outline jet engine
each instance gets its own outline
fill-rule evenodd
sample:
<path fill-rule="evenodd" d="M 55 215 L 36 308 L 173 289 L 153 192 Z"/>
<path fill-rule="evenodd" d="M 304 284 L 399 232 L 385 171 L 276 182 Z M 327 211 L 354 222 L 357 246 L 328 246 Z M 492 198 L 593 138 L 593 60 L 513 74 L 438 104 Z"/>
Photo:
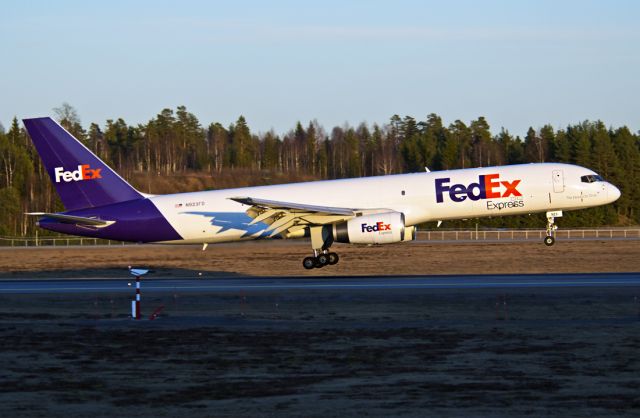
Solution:
<path fill-rule="evenodd" d="M 334 224 L 332 232 L 334 241 L 343 243 L 362 244 L 383 244 L 394 243 L 415 240 L 416 230 L 415 226 L 405 226 L 405 217 L 403 213 L 397 212 L 384 212 L 356 217 L 347 221 Z"/>

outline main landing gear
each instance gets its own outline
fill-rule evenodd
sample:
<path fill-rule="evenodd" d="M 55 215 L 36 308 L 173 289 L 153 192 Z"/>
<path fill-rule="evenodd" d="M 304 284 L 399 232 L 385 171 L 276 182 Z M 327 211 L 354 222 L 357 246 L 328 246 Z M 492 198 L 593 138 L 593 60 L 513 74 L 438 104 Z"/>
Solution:
<path fill-rule="evenodd" d="M 339 257 L 337 253 L 333 252 L 327 252 L 329 251 L 324 249 L 322 253 L 318 254 L 317 250 L 314 250 L 314 256 L 308 257 L 303 258 L 303 265 L 305 269 L 321 268 L 330 265 L 334 265 L 338 263 Z"/>
<path fill-rule="evenodd" d="M 546 213 L 547 219 L 547 224 L 546 235 L 544 239 L 544 244 L 548 246 L 554 245 L 555 241 L 555 233 L 558 228 L 555 224 L 555 217 L 562 217 L 562 211 L 551 211 Z"/>
<path fill-rule="evenodd" d="M 305 269 L 321 268 L 330 265 L 334 265 L 338 263 L 339 257 L 337 253 L 328 251 L 333 242 L 333 238 L 331 233 L 330 228 L 321 226 L 310 227 L 311 242 L 313 250 L 313 256 L 307 257 L 304 258 L 302 264 Z"/>

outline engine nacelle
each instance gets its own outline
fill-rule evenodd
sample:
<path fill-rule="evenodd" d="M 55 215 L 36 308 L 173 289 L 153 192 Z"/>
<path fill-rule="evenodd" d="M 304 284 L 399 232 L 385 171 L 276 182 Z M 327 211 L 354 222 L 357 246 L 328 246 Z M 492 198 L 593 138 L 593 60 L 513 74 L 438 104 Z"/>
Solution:
<path fill-rule="evenodd" d="M 403 213 L 397 212 L 386 212 L 384 213 L 366 215 L 354 218 L 347 221 L 338 223 L 333 225 L 332 233 L 334 241 L 343 243 L 364 244 L 382 244 L 395 243 L 405 241 L 410 241 L 415 239 L 416 229 L 414 226 L 405 227 L 405 218 Z"/>

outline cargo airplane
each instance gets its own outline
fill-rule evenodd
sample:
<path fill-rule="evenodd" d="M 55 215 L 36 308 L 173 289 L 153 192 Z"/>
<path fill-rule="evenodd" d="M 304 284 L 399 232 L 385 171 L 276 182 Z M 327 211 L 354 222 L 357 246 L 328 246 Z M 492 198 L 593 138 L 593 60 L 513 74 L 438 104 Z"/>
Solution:
<path fill-rule="evenodd" d="M 204 249 L 211 243 L 270 238 L 310 238 L 313 255 L 305 258 L 302 264 L 307 270 L 336 264 L 340 257 L 329 249 L 334 242 L 357 244 L 387 244 L 415 240 L 416 225 L 431 221 L 503 216 L 544 212 L 547 218 L 545 245 L 553 245 L 555 241 L 555 218 L 562 216 L 562 212 L 608 204 L 619 198 L 620 191 L 592 170 L 574 165 L 554 163 L 542 163 L 465 169 L 241 188 L 161 195 L 145 194 L 134 188 L 55 121 L 46 117 L 23 120 L 26 128 L 65 208 L 64 212 L 54 213 L 33 212 L 41 228 L 66 234 L 133 242 L 167 244 L 202 244 Z"/>

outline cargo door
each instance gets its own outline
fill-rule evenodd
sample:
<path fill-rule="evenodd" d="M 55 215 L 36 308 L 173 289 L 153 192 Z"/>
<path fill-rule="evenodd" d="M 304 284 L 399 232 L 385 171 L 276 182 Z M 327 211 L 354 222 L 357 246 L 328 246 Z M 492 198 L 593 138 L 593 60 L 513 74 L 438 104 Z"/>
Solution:
<path fill-rule="evenodd" d="M 558 193 L 564 192 L 564 182 L 563 171 L 561 170 L 553 170 L 552 173 L 553 192 Z"/>

